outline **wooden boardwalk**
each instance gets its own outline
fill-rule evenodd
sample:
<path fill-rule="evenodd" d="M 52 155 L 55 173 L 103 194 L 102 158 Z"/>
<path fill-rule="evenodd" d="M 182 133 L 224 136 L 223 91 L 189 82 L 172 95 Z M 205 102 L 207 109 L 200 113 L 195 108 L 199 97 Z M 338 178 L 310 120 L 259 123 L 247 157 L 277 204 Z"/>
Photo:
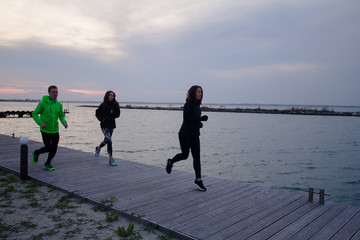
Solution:
<path fill-rule="evenodd" d="M 163 232 L 172 231 L 181 239 L 278 239 L 360 239 L 360 208 L 327 202 L 323 205 L 319 205 L 315 197 L 316 202 L 308 203 L 306 194 L 301 195 L 290 192 L 273 190 L 256 186 L 210 177 L 204 177 L 207 192 L 199 192 L 192 184 L 195 174 L 174 170 L 169 176 L 165 171 L 165 161 L 164 168 L 156 167 L 124 160 L 117 160 L 118 167 L 110 167 L 105 156 L 95 159 L 94 154 L 60 147 L 53 163 L 56 171 L 45 171 L 42 166 L 45 161 L 45 155 L 41 155 L 38 166 L 31 163 L 31 149 L 41 147 L 42 143 L 30 141 L 28 145 L 29 167 L 29 175 L 31 179 L 50 185 L 67 192 L 71 192 L 94 203 L 99 203 L 103 200 L 116 197 L 113 208 L 119 211 L 122 215 L 136 220 L 140 222 L 158 224 Z M 18 174 L 20 170 L 20 148 L 19 139 L 0 134 L 0 168 Z"/>

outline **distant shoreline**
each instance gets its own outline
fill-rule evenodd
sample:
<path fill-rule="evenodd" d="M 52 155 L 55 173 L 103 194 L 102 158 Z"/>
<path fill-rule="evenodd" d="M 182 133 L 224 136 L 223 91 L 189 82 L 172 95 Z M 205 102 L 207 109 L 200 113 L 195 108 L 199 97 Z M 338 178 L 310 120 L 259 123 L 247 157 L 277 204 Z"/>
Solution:
<path fill-rule="evenodd" d="M 38 99 L 39 100 L 32 99 L 0 99 L 0 102 L 39 102 L 42 100 Z"/>
<path fill-rule="evenodd" d="M 290 107 L 310 109 L 311 108 L 336 108 L 340 107 L 355 108 L 359 108 L 360 110 L 360 105 L 345 105 L 313 104 L 289 104 L 271 103 L 273 104 L 265 103 L 206 103 L 202 106 L 210 106 L 210 107 L 214 105 L 223 108 L 227 107 L 231 108 L 235 108 L 237 106 L 256 106 L 261 107 L 280 106 L 282 110 L 284 107 L 292 108 Z M 144 102 L 130 101 L 132 102 L 126 101 L 120 101 L 119 103 L 122 105 L 128 104 L 127 105 L 135 104 L 138 105 L 167 105 L 171 106 L 176 105 L 183 105 L 183 102 Z M 0 99 L 0 102 L 40 102 L 42 99 Z M 69 101 L 61 99 L 59 100 L 63 103 L 79 103 L 88 104 L 86 103 L 95 104 L 99 104 L 103 101 L 79 101 L 81 100 L 75 101 Z"/>
<path fill-rule="evenodd" d="M 218 104 L 206 104 L 209 106 L 202 106 L 201 108 L 203 112 L 219 112 L 242 113 L 251 113 L 274 114 L 304 115 L 338 116 L 347 116 L 360 117 L 360 112 L 352 111 L 338 111 L 330 110 L 329 107 L 342 107 L 340 106 L 322 106 L 318 105 L 314 106 L 308 105 L 296 105 L 276 104 L 224 104 L 226 105 Z M 181 111 L 183 108 L 181 103 L 165 103 L 139 102 L 127 103 L 125 102 L 126 105 L 120 107 L 126 109 L 154 110 Z M 92 101 L 61 101 L 64 103 L 84 103 L 84 105 L 79 105 L 79 107 L 90 107 L 94 108 L 99 106 L 97 105 L 89 105 L 85 103 L 95 104 L 99 104 L 102 102 Z M 0 102 L 39 102 L 42 100 L 24 99 L 0 99 Z M 284 107 L 289 106 L 285 109 L 269 108 L 264 108 L 260 107 L 261 105 L 266 107 L 267 106 L 282 106 Z M 168 104 L 170 106 L 147 106 L 150 105 L 155 105 L 158 104 L 163 105 Z M 321 107 L 321 110 L 313 109 L 313 107 Z M 251 108 L 246 106 L 253 106 L 258 105 L 258 107 Z M 220 107 L 211 107 L 211 105 L 217 105 Z M 356 106 L 342 106 L 345 107 L 358 107 Z M 235 106 L 228 108 L 224 105 L 231 106 Z M 240 107 L 234 107 L 238 105 L 243 105 Z M 179 106 L 172 106 L 175 105 L 181 105 Z M 11 109 L 7 110 L 11 112 Z M 137 105 L 141 104 L 142 106 Z"/>
<path fill-rule="evenodd" d="M 264 109 L 259 107 L 257 108 L 235 108 L 231 109 L 227 108 L 221 108 L 207 107 L 203 106 L 201 108 L 203 112 L 220 112 L 243 113 L 251 113 L 274 114 L 279 114 L 302 115 L 310 115 L 333 116 L 347 116 L 360 117 L 360 112 L 336 112 L 332 110 L 329 110 L 325 107 L 321 110 L 308 109 L 304 108 L 293 108 L 281 110 L 275 109 Z M 182 111 L 184 107 L 160 107 L 138 106 L 127 105 L 120 107 L 123 109 L 130 109 L 153 110 L 159 110 L 178 111 Z M 99 106 L 93 105 L 80 105 L 77 107 L 85 107 L 96 108 Z"/>

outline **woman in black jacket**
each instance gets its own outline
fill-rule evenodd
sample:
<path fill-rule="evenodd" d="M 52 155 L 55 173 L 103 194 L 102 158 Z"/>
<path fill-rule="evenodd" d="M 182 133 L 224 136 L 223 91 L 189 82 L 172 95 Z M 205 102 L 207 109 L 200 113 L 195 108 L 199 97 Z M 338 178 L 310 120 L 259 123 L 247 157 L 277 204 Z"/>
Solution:
<path fill-rule="evenodd" d="M 119 103 L 115 100 L 116 94 L 112 91 L 107 91 L 104 97 L 103 104 L 102 102 L 96 111 L 96 116 L 100 123 L 101 129 L 105 137 L 101 144 L 95 148 L 95 157 L 99 157 L 100 152 L 101 148 L 107 145 L 107 150 L 109 157 L 109 164 L 112 166 L 116 166 L 115 160 L 112 157 L 112 141 L 111 136 L 112 138 L 113 131 L 116 126 L 115 119 L 120 116 L 120 108 Z"/>
<path fill-rule="evenodd" d="M 198 189 L 202 191 L 207 191 L 202 181 L 201 176 L 200 149 L 200 130 L 203 126 L 202 121 L 207 121 L 208 117 L 206 115 L 201 117 L 201 111 L 200 106 L 202 102 L 203 94 L 203 89 L 199 86 L 195 85 L 188 90 L 187 95 L 186 102 L 183 109 L 183 122 L 179 132 L 179 140 L 181 149 L 181 153 L 175 155 L 172 159 L 168 159 L 166 169 L 167 173 L 170 174 L 174 163 L 188 158 L 190 149 L 193 157 L 193 165 L 195 172 L 196 180 L 195 178 L 194 184 Z"/>

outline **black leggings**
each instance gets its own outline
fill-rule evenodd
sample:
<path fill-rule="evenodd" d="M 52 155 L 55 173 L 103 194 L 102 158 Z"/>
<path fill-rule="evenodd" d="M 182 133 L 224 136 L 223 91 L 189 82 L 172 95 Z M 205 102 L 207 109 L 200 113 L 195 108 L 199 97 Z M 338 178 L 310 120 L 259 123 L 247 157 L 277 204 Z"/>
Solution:
<path fill-rule="evenodd" d="M 112 138 L 113 130 L 115 129 L 107 128 L 102 128 L 102 131 L 104 135 L 104 139 L 99 146 L 100 148 L 100 149 L 106 145 L 107 145 L 107 151 L 109 156 L 112 157 L 113 150 L 112 147 Z"/>
<path fill-rule="evenodd" d="M 187 159 L 188 158 L 190 149 L 193 157 L 193 165 L 195 172 L 196 179 L 197 178 L 201 178 L 201 174 L 200 153 L 200 140 L 198 136 L 194 137 L 188 137 L 180 136 L 179 134 L 179 139 L 181 150 L 182 152 L 174 156 L 174 158 L 170 161 L 173 163 L 183 160 Z"/>
<path fill-rule="evenodd" d="M 50 133 L 41 132 L 42 136 L 43 142 L 45 146 L 37 150 L 36 153 L 39 154 L 48 152 L 49 154 L 48 153 L 47 163 L 50 163 L 51 161 L 54 157 L 57 151 L 57 149 L 59 141 L 59 133 L 50 134 Z"/>

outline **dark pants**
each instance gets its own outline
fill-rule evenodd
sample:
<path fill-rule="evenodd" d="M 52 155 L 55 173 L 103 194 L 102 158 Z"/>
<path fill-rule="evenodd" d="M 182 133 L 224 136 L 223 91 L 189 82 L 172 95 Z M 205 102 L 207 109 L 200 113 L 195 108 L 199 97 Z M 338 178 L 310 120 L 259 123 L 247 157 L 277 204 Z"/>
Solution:
<path fill-rule="evenodd" d="M 42 136 L 43 142 L 45 146 L 37 150 L 36 149 L 36 154 L 39 154 L 48 152 L 49 154 L 48 153 L 47 163 L 50 163 L 56 154 L 59 141 L 59 133 L 50 134 L 50 133 L 41 132 Z"/>
<path fill-rule="evenodd" d="M 112 147 L 112 139 L 113 130 L 115 129 L 107 128 L 102 128 L 102 131 L 104 135 L 104 139 L 99 146 L 101 148 L 107 145 L 107 151 L 109 156 L 111 157 L 112 155 L 113 150 Z"/>
<path fill-rule="evenodd" d="M 200 153 L 200 140 L 198 136 L 192 137 L 188 137 L 180 136 L 179 134 L 179 139 L 181 150 L 182 152 L 174 156 L 174 158 L 170 161 L 173 163 L 183 160 L 187 159 L 188 158 L 190 149 L 193 157 L 193 165 L 195 172 L 196 178 L 201 178 L 201 174 Z"/>

